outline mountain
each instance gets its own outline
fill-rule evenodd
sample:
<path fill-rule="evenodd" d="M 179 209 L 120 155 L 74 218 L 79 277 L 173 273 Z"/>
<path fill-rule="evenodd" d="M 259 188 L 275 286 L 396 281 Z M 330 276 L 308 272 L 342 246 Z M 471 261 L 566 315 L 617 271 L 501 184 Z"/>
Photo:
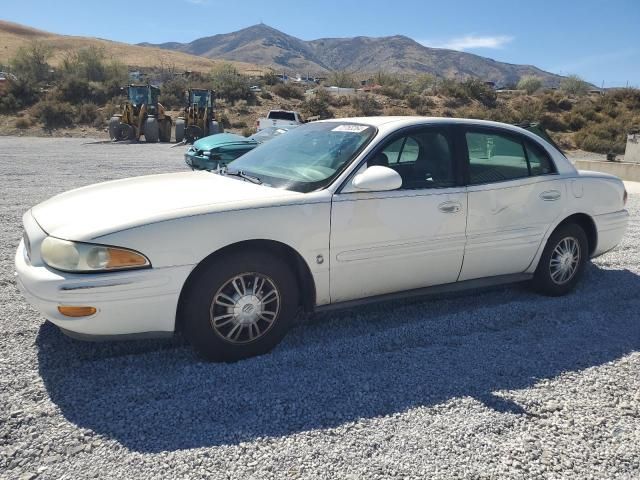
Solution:
<path fill-rule="evenodd" d="M 502 85 L 517 82 L 522 75 L 537 75 L 548 85 L 557 85 L 562 77 L 530 65 L 515 65 L 464 52 L 427 47 L 405 36 L 336 38 L 326 38 L 309 41 L 302 40 L 263 24 L 259 24 L 235 32 L 200 38 L 189 43 L 172 42 L 160 44 L 139 44 L 216 59 L 246 62 L 299 73 L 325 74 L 329 71 L 344 70 L 355 72 L 368 72 L 385 71 L 411 74 L 420 73 L 429 73 L 437 76 L 455 78 L 476 77 Z"/>
<path fill-rule="evenodd" d="M 60 63 L 68 51 L 72 51 L 87 46 L 94 46 L 102 48 L 108 58 L 115 58 L 129 66 L 141 68 L 158 66 L 160 62 L 168 66 L 174 66 L 179 70 L 189 70 L 208 71 L 221 62 L 200 56 L 196 56 L 168 49 L 150 48 L 118 42 L 95 38 L 61 35 L 40 30 L 10 22 L 0 20 L 0 64 L 6 64 L 15 54 L 20 47 L 27 45 L 32 41 L 39 41 L 45 43 L 51 50 L 52 56 L 48 62 L 55 67 Z M 259 66 L 242 63 L 237 63 L 236 68 L 243 72 L 262 70 Z"/>

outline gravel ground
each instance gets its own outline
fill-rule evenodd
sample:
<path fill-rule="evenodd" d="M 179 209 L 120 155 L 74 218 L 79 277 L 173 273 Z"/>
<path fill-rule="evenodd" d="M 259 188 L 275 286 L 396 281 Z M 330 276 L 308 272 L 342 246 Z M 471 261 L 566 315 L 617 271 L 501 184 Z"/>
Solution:
<path fill-rule="evenodd" d="M 519 286 L 430 300 L 388 304 L 322 315 L 298 326 L 272 354 L 234 364 L 203 364 L 181 339 L 93 344 L 69 340 L 24 302 L 13 281 L 13 255 L 21 235 L 21 215 L 26 209 L 58 192 L 97 181 L 162 171 L 183 170 L 182 148 L 169 149 L 167 145 L 85 145 L 86 140 L 0 137 L 0 267 L 0 478 L 60 478 L 226 478 L 249 479 L 288 478 L 515 478 L 638 479 L 640 470 L 640 194 L 631 194 L 629 205 L 632 217 L 628 235 L 616 250 L 594 261 L 576 292 L 563 298 L 542 298 Z"/>

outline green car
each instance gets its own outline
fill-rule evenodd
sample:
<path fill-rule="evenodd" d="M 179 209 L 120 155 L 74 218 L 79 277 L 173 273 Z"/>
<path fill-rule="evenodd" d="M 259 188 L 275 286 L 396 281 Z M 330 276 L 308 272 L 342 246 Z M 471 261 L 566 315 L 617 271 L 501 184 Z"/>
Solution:
<path fill-rule="evenodd" d="M 253 149 L 262 143 L 274 137 L 287 132 L 291 127 L 270 127 L 259 132 L 249 137 L 245 137 L 230 133 L 221 133 L 202 138 L 198 140 L 189 148 L 185 154 L 185 161 L 188 166 L 195 170 L 216 170 L 221 163 L 227 165 L 245 153 Z"/>

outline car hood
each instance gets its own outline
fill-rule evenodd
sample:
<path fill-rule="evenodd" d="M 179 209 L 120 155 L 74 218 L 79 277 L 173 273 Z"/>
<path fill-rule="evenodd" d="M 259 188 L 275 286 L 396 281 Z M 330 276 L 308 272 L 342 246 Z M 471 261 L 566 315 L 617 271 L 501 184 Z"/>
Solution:
<path fill-rule="evenodd" d="M 42 229 L 50 235 L 68 240 L 85 241 L 107 234 L 134 227 L 181 217 L 226 211 L 275 205 L 295 202 L 305 194 L 255 184 L 233 177 L 226 177 L 208 172 L 198 171 L 155 175 L 131 178 L 92 185 L 63 193 L 33 207 L 32 215 Z"/>
<path fill-rule="evenodd" d="M 207 151 L 228 144 L 248 143 L 252 144 L 257 142 L 250 140 L 242 136 L 230 133 L 219 133 L 202 138 L 193 143 L 193 147 L 197 150 Z"/>

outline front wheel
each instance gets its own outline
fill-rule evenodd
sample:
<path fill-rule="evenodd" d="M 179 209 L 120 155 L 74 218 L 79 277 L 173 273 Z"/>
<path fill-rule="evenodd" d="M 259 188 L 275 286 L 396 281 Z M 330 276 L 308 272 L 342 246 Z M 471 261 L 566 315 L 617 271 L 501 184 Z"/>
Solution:
<path fill-rule="evenodd" d="M 181 118 L 178 118 L 176 122 L 175 128 L 175 132 L 176 142 L 179 143 L 183 141 L 184 140 L 185 132 L 185 120 Z"/>
<path fill-rule="evenodd" d="M 276 346 L 286 334 L 297 312 L 298 298 L 295 276 L 287 264 L 272 254 L 260 252 L 236 252 L 205 264 L 194 273 L 195 277 L 191 278 L 182 297 L 179 320 L 183 328 L 185 336 L 200 354 L 212 361 L 235 361 L 266 353 Z"/>
<path fill-rule="evenodd" d="M 552 234 L 548 240 L 534 275 L 533 285 L 536 290 L 546 295 L 555 296 L 563 295 L 573 290 L 583 272 L 588 256 L 588 241 L 584 231 L 578 224 L 568 224 L 558 227 Z"/>
<path fill-rule="evenodd" d="M 159 138 L 159 124 L 157 118 L 153 117 L 149 117 L 145 120 L 144 129 L 144 133 L 145 139 L 147 143 L 154 143 L 158 142 Z"/>

